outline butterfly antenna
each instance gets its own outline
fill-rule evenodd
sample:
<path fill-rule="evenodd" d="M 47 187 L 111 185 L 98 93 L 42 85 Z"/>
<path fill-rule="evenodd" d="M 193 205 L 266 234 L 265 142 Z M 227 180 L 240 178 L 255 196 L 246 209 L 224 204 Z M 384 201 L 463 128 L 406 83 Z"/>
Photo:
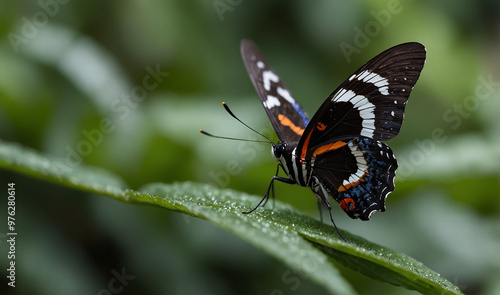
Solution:
<path fill-rule="evenodd" d="M 224 102 L 222 103 L 225 109 L 232 117 L 245 126 L 254 132 L 258 134 L 267 139 L 270 143 L 274 144 L 274 142 L 266 136 L 261 133 L 257 131 L 253 128 L 248 125 L 241 120 L 229 109 L 228 105 Z"/>
<path fill-rule="evenodd" d="M 256 140 L 245 139 L 229 137 L 221 136 L 214 135 L 205 131 L 201 129 L 200 128 L 199 132 L 205 135 L 215 138 L 231 140 L 239 141 L 252 142 L 264 143 L 268 143 L 268 141 Z"/>

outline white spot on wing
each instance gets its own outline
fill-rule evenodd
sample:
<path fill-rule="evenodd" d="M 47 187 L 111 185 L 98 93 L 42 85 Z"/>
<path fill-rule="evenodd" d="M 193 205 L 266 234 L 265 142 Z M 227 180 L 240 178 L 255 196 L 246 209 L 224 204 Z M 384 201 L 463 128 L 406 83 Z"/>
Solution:
<path fill-rule="evenodd" d="M 357 79 L 364 82 L 374 84 L 379 90 L 382 95 L 389 95 L 388 88 L 389 83 L 387 79 L 375 73 L 368 70 L 366 70 L 356 76 Z M 352 80 L 355 77 L 351 76 L 348 80 Z"/>
<path fill-rule="evenodd" d="M 355 157 L 357 161 L 357 170 L 355 173 L 351 174 L 347 180 L 344 180 L 343 185 L 346 186 L 353 183 L 360 181 L 361 177 L 367 172 L 368 168 L 368 164 L 365 159 L 363 153 L 357 149 L 357 147 L 353 144 L 352 140 L 350 143 L 349 141 L 348 147 L 350 148 L 351 152 Z"/>
<path fill-rule="evenodd" d="M 277 93 L 282 97 L 292 104 L 294 104 L 296 103 L 294 99 L 291 95 L 289 91 L 286 89 L 279 87 L 277 89 Z"/>
<path fill-rule="evenodd" d="M 363 119 L 363 120 L 362 124 L 363 128 L 360 133 L 363 136 L 371 138 L 373 137 L 375 126 L 375 120 L 373 119 Z"/>
<path fill-rule="evenodd" d="M 261 69 L 263 69 L 265 66 L 263 62 L 262 61 L 258 61 L 257 63 L 257 67 Z"/>
<path fill-rule="evenodd" d="M 263 104 L 266 108 L 270 109 L 274 107 L 275 106 L 280 106 L 281 104 L 278 98 L 276 97 L 271 95 L 267 95 L 267 100 L 263 102 Z"/>
<path fill-rule="evenodd" d="M 383 86 L 377 85 L 377 83 L 374 84 L 378 87 L 378 88 L 381 94 L 384 95 L 389 95 L 388 88 L 388 86 Z"/>
<path fill-rule="evenodd" d="M 375 127 L 375 113 L 374 115 L 375 105 L 371 104 L 365 96 L 360 95 L 356 95 L 352 90 L 341 89 L 332 99 L 332 101 L 337 102 L 350 102 L 353 106 L 353 108 L 357 110 L 362 120 L 363 120 L 362 125 L 361 135 L 363 136 L 372 138 L 374 133 Z"/>
<path fill-rule="evenodd" d="M 372 118 L 373 120 L 375 117 L 375 116 L 373 112 L 373 109 L 369 108 L 364 109 L 360 110 L 360 115 L 364 120 Z"/>
<path fill-rule="evenodd" d="M 279 77 L 273 72 L 269 70 L 262 72 L 262 76 L 264 87 L 267 90 L 265 91 L 270 91 L 271 87 L 271 81 L 275 83 L 278 83 L 279 81 Z"/>

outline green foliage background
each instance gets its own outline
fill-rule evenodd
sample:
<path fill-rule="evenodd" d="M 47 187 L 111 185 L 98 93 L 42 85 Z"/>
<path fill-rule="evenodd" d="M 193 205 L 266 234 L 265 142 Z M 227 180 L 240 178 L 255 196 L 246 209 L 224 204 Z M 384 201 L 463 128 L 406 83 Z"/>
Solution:
<path fill-rule="evenodd" d="M 412 256 L 460 287 L 467 294 L 497 294 L 500 290 L 500 115 L 499 4 L 495 1 L 248 1 L 70 1 L 66 3 L 43 1 L 2 1 L 0 13 L 0 139 L 28 146 L 75 168 L 82 163 L 110 170 L 135 189 L 152 182 L 196 181 L 259 195 L 263 194 L 276 167 L 266 145 L 222 141 L 200 136 L 199 127 L 218 134 L 247 138 L 256 137 L 226 114 L 220 104 L 224 100 L 241 119 L 270 136 L 274 136 L 239 56 L 239 43 L 242 38 L 253 39 L 308 113 L 312 115 L 327 96 L 358 67 L 379 52 L 401 42 L 418 41 L 428 47 L 427 63 L 410 99 L 400 136 L 389 142 L 401 164 L 396 180 L 396 189 L 387 200 L 387 212 L 375 214 L 370 222 L 351 220 L 335 207 L 335 221 L 340 227 L 376 243 Z M 94 294 L 107 287 L 114 268 L 136 276 L 122 293 L 187 294 L 322 294 L 327 291 L 247 243 L 208 222 L 154 207 L 136 206 L 66 188 L 7 171 L 0 171 L 0 187 L 15 181 L 17 189 L 19 287 L 15 294 Z M 277 198 L 312 216 L 317 216 L 316 202 L 308 189 L 282 184 L 276 186 Z M 360 294 L 408 294 L 414 292 L 377 282 L 338 266 Z M 145 77 L 156 69 L 166 74 L 139 102 L 127 103 L 123 97 L 139 94 Z M 347 59 L 340 47 L 358 41 L 364 41 Z M 2 276 L 0 290 L 7 292 L 6 277 Z M 0 216 L 5 216 L 6 201 L 2 201 Z M 368 39 L 362 40 L 359 31 L 369 33 Z M 2 247 L 1 264 L 8 261 Z"/>

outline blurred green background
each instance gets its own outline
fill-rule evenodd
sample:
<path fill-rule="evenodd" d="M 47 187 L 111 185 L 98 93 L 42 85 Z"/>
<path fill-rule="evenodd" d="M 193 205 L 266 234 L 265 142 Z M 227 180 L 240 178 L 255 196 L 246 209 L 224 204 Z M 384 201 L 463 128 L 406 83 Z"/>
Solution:
<path fill-rule="evenodd" d="M 63 160 L 73 168 L 83 163 L 109 170 L 123 178 L 132 189 L 147 183 L 193 180 L 262 196 L 276 168 L 267 145 L 218 140 L 199 135 L 198 128 L 222 135 L 249 138 L 257 137 L 226 114 L 220 103 L 224 100 L 244 122 L 276 139 L 241 61 L 238 42 L 243 38 L 252 38 L 310 116 L 329 94 L 358 67 L 383 50 L 402 42 L 419 41 L 427 47 L 427 63 L 410 99 L 401 134 L 389 143 L 400 162 L 396 180 L 396 189 L 387 200 L 387 212 L 375 214 L 369 222 L 350 219 L 336 207 L 333 214 L 339 227 L 416 258 L 461 288 L 467 294 L 500 294 L 500 1 L 394 1 L 276 1 L 250 0 L 158 1 L 1 1 L 0 19 L 0 139 L 18 143 Z M 325 294 L 324 290 L 247 243 L 205 221 L 153 207 L 125 204 L 100 196 L 86 194 L 13 173 L 0 171 L 1 185 L 14 181 L 17 189 L 17 288 L 9 288 L 4 274 L 0 279 L 1 294 L 314 294 Z M 279 183 L 276 187 L 277 198 L 319 218 L 315 200 L 309 189 Z M 343 273 L 361 294 L 410 294 L 414 292 L 377 282 L 341 268 Z M 108 283 L 122 271 L 134 278 L 111 290 Z M 6 248 L 2 241 L 1 266 L 7 265 Z"/>

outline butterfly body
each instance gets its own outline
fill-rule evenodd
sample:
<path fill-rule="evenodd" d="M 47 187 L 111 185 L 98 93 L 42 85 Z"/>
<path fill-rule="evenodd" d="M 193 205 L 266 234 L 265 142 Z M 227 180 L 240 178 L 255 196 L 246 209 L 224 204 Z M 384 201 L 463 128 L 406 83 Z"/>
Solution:
<path fill-rule="evenodd" d="M 385 200 L 388 194 L 394 190 L 394 177 L 398 165 L 392 150 L 383 142 L 396 136 L 400 130 L 408 97 L 419 76 L 425 61 L 425 48 L 420 43 L 404 43 L 391 48 L 378 55 L 359 69 L 338 87 L 325 101 L 311 119 L 306 114 L 279 77 L 269 65 L 256 45 L 248 40 L 241 40 L 241 52 L 246 68 L 275 131 L 279 139 L 278 143 L 272 145 L 272 155 L 279 163 L 277 172 L 270 184 L 271 189 L 274 180 L 311 188 L 318 201 L 331 211 L 330 198 L 338 202 L 343 210 L 352 218 L 368 220 L 374 211 L 385 211 Z M 287 175 L 287 178 L 278 176 L 280 166 Z"/>

